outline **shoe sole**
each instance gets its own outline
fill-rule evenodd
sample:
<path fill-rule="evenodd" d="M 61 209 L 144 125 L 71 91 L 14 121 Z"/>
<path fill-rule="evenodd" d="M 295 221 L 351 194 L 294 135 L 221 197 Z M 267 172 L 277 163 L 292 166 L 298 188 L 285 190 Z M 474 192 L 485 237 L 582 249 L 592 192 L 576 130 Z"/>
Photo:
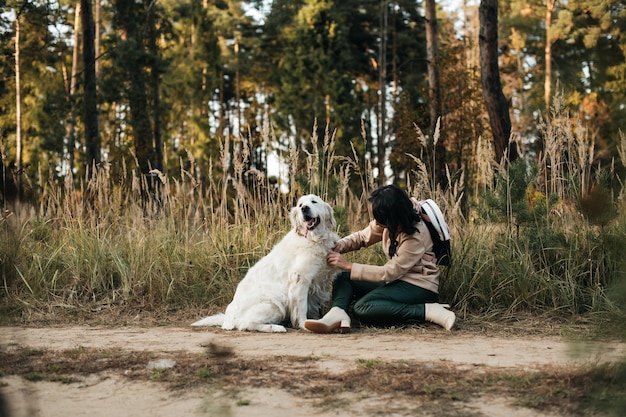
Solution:
<path fill-rule="evenodd" d="M 350 326 L 342 322 L 338 322 L 333 324 L 329 326 L 317 321 L 306 321 L 303 326 L 308 330 L 314 333 L 318 333 L 323 334 L 330 333 L 339 328 L 339 333 L 345 334 L 350 332 Z"/>

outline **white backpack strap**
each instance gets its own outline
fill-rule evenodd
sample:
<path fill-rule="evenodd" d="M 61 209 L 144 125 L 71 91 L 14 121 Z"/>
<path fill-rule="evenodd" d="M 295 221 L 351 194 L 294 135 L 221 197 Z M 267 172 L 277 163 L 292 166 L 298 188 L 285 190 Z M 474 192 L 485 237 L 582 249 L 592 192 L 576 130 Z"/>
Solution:
<path fill-rule="evenodd" d="M 429 221 L 433 225 L 435 229 L 438 233 L 441 240 L 445 241 L 450 239 L 449 229 L 445 220 L 443 214 L 437 204 L 431 199 L 420 201 L 418 203 L 421 209 L 422 215 L 425 221 Z"/>

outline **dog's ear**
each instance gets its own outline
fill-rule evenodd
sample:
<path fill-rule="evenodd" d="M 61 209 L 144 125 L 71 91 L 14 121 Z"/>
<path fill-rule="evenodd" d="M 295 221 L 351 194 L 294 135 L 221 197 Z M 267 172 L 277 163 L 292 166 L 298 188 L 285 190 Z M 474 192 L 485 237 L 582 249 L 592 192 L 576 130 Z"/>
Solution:
<path fill-rule="evenodd" d="M 334 211 L 332 207 L 328 203 L 324 203 L 325 205 L 326 211 L 325 215 L 326 219 L 326 224 L 330 225 L 332 230 L 336 230 L 337 225 L 334 216 Z"/>
<path fill-rule="evenodd" d="M 290 211 L 289 217 L 291 222 L 292 228 L 293 229 L 297 228 L 298 226 L 297 217 L 298 209 L 297 207 L 293 207 Z"/>

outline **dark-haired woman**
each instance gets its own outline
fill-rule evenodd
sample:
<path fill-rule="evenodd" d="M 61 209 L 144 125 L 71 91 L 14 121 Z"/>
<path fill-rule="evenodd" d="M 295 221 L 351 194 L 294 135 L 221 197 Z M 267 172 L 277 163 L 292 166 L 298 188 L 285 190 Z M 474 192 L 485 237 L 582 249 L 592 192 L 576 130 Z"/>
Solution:
<path fill-rule="evenodd" d="M 433 243 L 429 232 L 414 204 L 406 193 L 396 185 L 387 185 L 375 190 L 369 199 L 373 219 L 366 228 L 343 238 L 336 243 L 334 250 L 327 257 L 327 262 L 344 271 L 333 278 L 332 307 L 321 320 L 307 320 L 303 326 L 314 333 L 328 333 L 338 329 L 343 333 L 350 330 L 350 317 L 347 312 L 354 299 L 353 314 L 361 323 L 378 326 L 386 326 L 418 321 L 430 321 L 450 330 L 456 319 L 455 314 L 438 302 L 439 271 L 433 251 Z M 372 245 L 380 241 L 388 260 L 383 266 L 361 264 L 349 262 L 341 254 Z"/>

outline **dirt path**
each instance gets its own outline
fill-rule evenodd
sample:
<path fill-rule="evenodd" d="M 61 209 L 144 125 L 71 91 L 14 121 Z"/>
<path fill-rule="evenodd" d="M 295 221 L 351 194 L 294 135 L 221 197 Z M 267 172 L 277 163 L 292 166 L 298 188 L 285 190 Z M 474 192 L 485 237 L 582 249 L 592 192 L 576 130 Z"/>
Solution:
<path fill-rule="evenodd" d="M 269 334 L 245 332 L 230 332 L 212 329 L 193 330 L 189 328 L 171 327 L 111 327 L 79 327 L 26 328 L 10 327 L 0 327 L 0 343 L 7 345 L 15 344 L 35 348 L 63 350 L 81 347 L 106 348 L 118 347 L 122 349 L 141 351 L 167 352 L 185 350 L 192 352 L 202 352 L 209 343 L 230 347 L 240 356 L 269 357 L 280 355 L 315 356 L 352 366 L 356 359 L 367 359 L 423 361 L 449 361 L 462 365 L 498 367 L 530 367 L 540 365 L 558 365 L 592 363 L 614 360 L 625 357 L 625 344 L 587 341 L 572 342 L 558 337 L 494 337 L 440 332 L 429 328 L 402 333 L 380 332 L 362 332 L 347 334 L 316 335 L 307 332 L 291 330 L 287 333 Z"/>
<path fill-rule="evenodd" d="M 226 332 L 218 329 L 194 330 L 184 327 L 104 327 L 77 326 L 36 328 L 0 327 L 0 344 L 2 351 L 21 348 L 63 351 L 80 348 L 115 349 L 122 351 L 151 352 L 155 359 L 172 352 L 203 353 L 211 345 L 226 349 L 237 357 L 271 362 L 277 356 L 317 358 L 310 364 L 329 374 L 338 374 L 355 369 L 360 361 L 446 363 L 458 368 L 479 372 L 491 369 L 534 369 L 547 366 L 574 367 L 623 359 L 626 355 L 626 344 L 585 341 L 573 342 L 557 337 L 502 337 L 478 336 L 461 332 L 446 333 L 429 327 L 398 331 L 359 331 L 346 335 L 318 335 L 292 330 L 284 334 L 265 334 L 241 332 Z M 401 406 L 388 395 L 372 395 L 338 394 L 331 404 L 319 399 L 301 398 L 284 390 L 254 387 L 241 387 L 235 392 L 197 387 L 189 390 L 173 391 L 156 382 L 125 379 L 123 373 L 109 372 L 89 376 L 76 383 L 66 384 L 48 381 L 30 382 L 18 376 L 4 376 L 0 381 L 14 416 L 165 416 L 305 416 L 410 415 L 437 415 L 422 413 L 424 405 L 406 403 Z M 552 416 L 517 405 L 504 398 L 484 396 L 466 401 L 463 415 L 482 416 Z"/>

